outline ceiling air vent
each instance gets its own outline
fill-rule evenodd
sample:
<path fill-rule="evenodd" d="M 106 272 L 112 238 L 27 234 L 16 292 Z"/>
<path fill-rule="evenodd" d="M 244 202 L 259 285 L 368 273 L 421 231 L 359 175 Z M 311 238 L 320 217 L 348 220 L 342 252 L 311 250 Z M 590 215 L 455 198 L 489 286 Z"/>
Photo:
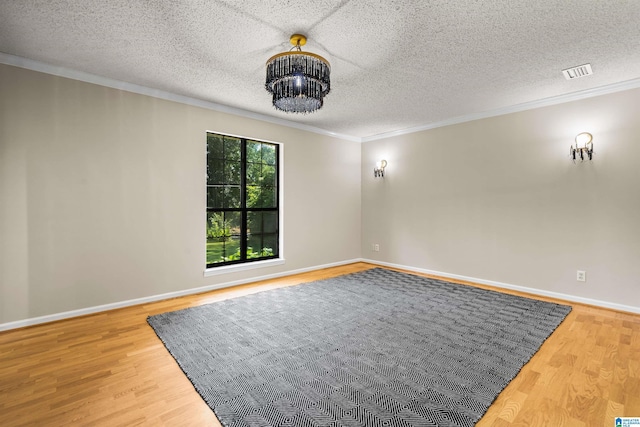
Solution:
<path fill-rule="evenodd" d="M 586 76 L 594 74 L 593 73 L 590 63 L 582 65 L 563 70 L 563 74 L 567 80 L 570 80 Z"/>

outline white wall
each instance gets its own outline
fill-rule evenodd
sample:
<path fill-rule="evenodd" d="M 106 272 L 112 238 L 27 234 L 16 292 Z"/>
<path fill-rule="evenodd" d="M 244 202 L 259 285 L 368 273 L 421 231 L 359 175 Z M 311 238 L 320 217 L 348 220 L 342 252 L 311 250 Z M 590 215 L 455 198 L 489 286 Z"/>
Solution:
<path fill-rule="evenodd" d="M 360 144 L 249 119 L 0 64 L 0 324 L 162 294 L 355 259 L 361 256 L 360 238 Z M 205 278 L 205 201 L 206 129 L 284 143 L 284 265 Z"/>
<path fill-rule="evenodd" d="M 636 89 L 574 102 L 486 119 L 365 143 L 362 148 L 362 244 L 364 257 L 390 263 L 558 293 L 640 308 L 640 129 L 640 90 Z M 569 149 L 576 134 L 587 130 L 594 135 L 595 156 L 593 161 L 575 165 L 568 159 Z M 382 157 L 389 161 L 385 179 L 373 179 L 374 162 Z M 576 270 L 587 270 L 587 282 L 576 281 Z M 380 244 L 380 253 L 370 250 L 373 243 Z"/>

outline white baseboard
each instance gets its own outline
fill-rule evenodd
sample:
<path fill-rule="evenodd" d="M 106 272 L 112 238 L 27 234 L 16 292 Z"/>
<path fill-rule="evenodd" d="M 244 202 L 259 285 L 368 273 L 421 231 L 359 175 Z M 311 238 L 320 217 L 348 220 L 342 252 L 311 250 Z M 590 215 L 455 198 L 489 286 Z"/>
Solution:
<path fill-rule="evenodd" d="M 518 291 L 535 295 L 543 296 L 573 302 L 631 313 L 640 314 L 640 307 L 624 305 L 610 302 L 592 299 L 566 294 L 515 285 L 499 282 L 460 275 L 419 268 L 403 265 L 368 259 L 362 259 L 361 261 L 377 265 L 401 269 L 409 271 L 465 281 Z"/>
<path fill-rule="evenodd" d="M 543 296 L 626 312 L 640 314 L 640 307 L 630 306 L 576 296 L 482 279 L 409 266 L 368 259 L 359 258 L 343 261 L 255 277 L 173 292 L 161 294 L 97 306 L 26 319 L 0 324 L 0 331 L 4 331 L 56 321 L 126 307 L 174 298 L 266 280 L 297 274 L 350 264 L 358 262 L 362 262 L 420 273 L 460 280 L 523 292 L 535 295 Z"/>
<path fill-rule="evenodd" d="M 259 281 L 271 279 L 328 268 L 340 266 L 362 261 L 362 259 L 352 259 L 333 263 L 315 266 L 272 274 L 254 277 L 195 288 L 134 299 L 69 311 L 4 323 L 0 324 L 0 331 L 15 329 L 75 317 L 126 307 L 169 299 L 219 289 L 226 288 Z"/>

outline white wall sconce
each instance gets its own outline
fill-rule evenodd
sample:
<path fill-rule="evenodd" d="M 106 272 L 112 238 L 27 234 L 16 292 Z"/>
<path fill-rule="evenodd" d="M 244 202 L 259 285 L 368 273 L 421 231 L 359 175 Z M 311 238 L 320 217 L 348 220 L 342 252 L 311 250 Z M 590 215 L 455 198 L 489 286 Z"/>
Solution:
<path fill-rule="evenodd" d="M 387 161 L 385 160 L 381 160 L 377 162 L 376 163 L 374 170 L 374 176 L 375 178 L 380 177 L 384 178 L 384 170 L 387 165 Z"/>
<path fill-rule="evenodd" d="M 587 132 L 584 132 L 577 135 L 575 139 L 576 145 L 574 149 L 573 144 L 570 149 L 570 156 L 575 163 L 578 156 L 582 162 L 587 158 L 591 161 L 593 156 L 593 144 L 592 140 L 593 138 L 591 134 Z"/>

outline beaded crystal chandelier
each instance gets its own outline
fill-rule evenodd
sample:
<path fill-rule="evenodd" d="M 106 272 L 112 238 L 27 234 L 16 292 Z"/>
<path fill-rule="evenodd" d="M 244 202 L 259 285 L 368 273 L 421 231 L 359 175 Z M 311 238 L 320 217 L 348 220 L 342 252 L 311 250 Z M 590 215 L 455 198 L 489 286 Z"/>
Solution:
<path fill-rule="evenodd" d="M 301 51 L 301 46 L 305 45 L 307 38 L 303 35 L 295 34 L 291 36 L 290 41 L 293 47 L 290 51 L 277 54 L 270 58 L 266 64 L 266 80 L 265 87 L 273 96 L 272 102 L 275 108 L 286 112 L 301 113 L 310 113 L 322 107 L 324 96 L 330 92 L 330 65 L 328 61 L 319 55 L 313 53 Z"/>

